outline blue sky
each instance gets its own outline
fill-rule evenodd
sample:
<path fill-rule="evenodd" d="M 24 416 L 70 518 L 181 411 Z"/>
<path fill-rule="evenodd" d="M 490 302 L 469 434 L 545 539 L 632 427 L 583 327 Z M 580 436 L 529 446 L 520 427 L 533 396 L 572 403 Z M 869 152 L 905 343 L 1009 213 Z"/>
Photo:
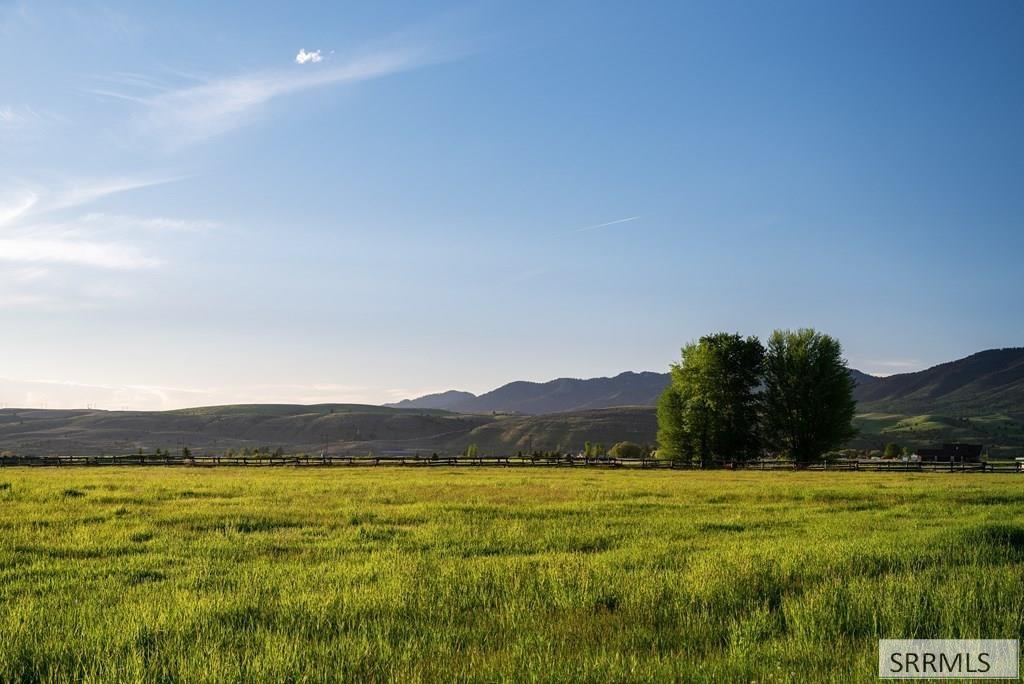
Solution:
<path fill-rule="evenodd" d="M 508 381 L 665 369 L 685 342 L 718 329 L 765 336 L 775 327 L 813 326 L 840 337 L 852 366 L 880 374 L 915 370 L 986 348 L 1024 344 L 1024 3 L 1007 2 L 708 2 L 214 3 L 0 2 L 0 404 L 157 408 L 230 402 L 387 401 L 453 387 L 481 392 Z"/>

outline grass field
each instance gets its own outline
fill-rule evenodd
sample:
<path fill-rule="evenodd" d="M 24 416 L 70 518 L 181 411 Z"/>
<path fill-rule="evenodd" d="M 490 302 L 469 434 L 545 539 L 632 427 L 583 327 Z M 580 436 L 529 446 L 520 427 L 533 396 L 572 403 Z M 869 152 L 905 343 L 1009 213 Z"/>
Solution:
<path fill-rule="evenodd" d="M 626 472 L 547 470 L 190 470 L 130 469 L 0 469 L 0 681 L 465 681 L 873 681 L 879 637 L 1024 637 L 1024 480 L 1016 476 L 836 473 Z"/>

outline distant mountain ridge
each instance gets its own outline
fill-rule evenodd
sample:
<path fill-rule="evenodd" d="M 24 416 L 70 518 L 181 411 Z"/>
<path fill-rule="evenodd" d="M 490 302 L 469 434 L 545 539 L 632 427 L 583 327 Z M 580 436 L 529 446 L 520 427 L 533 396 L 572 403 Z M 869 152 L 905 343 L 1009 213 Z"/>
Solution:
<path fill-rule="evenodd" d="M 942 413 L 972 415 L 995 413 L 1024 414 L 1024 347 L 984 350 L 967 357 L 915 372 L 881 377 L 849 369 L 856 383 L 854 395 L 862 411 L 891 411 L 907 413 Z M 562 378 L 543 383 L 515 381 L 478 396 L 468 392 L 452 391 L 428 395 L 387 405 L 394 408 L 438 409 L 464 413 L 516 413 L 531 415 L 631 406 L 653 406 L 669 381 L 669 373 L 625 372 L 615 376 L 586 379 Z"/>
<path fill-rule="evenodd" d="M 652 406 L 669 382 L 669 374 L 627 371 L 613 377 L 603 377 L 587 379 L 561 378 L 542 383 L 523 381 L 515 381 L 478 396 L 467 392 L 451 391 L 385 405 L 391 408 L 432 408 L 464 413 L 516 413 L 528 415 L 591 410 L 623 406 Z"/>
<path fill-rule="evenodd" d="M 466 405 L 477 399 L 477 395 L 469 392 L 453 390 L 429 394 L 413 399 L 407 399 L 394 403 L 382 405 L 389 408 L 398 408 L 437 409 L 455 411 L 460 411 L 456 407 Z"/>
<path fill-rule="evenodd" d="M 920 371 L 881 377 L 867 376 L 854 372 L 859 384 L 854 393 L 861 410 L 884 410 L 906 413 L 941 413 L 957 415 L 976 415 L 997 413 L 1024 414 L 1024 347 L 984 350 L 961 359 L 945 363 Z"/>

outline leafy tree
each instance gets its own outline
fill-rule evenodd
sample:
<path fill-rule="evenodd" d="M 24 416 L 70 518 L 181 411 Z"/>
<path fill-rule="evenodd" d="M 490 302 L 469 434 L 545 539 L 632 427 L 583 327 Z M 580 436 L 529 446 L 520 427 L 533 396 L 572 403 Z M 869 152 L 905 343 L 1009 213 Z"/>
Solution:
<path fill-rule="evenodd" d="M 886 443 L 883 454 L 887 458 L 896 458 L 902 455 L 903 451 L 902 447 L 895 443 Z"/>
<path fill-rule="evenodd" d="M 764 430 L 769 443 L 801 464 L 816 459 L 823 453 L 841 446 L 856 434 L 852 421 L 857 406 L 853 397 L 854 382 L 849 374 L 840 344 L 836 339 L 808 328 L 795 331 L 777 330 L 772 334 L 765 358 L 764 389 Z"/>
<path fill-rule="evenodd" d="M 659 445 L 677 458 L 698 458 L 702 464 L 706 460 L 746 459 L 758 455 L 760 450 L 758 389 L 763 365 L 764 348 L 755 336 L 744 338 L 737 334 L 718 333 L 703 337 L 683 348 L 681 362 L 672 366 L 670 388 L 663 394 L 659 403 Z"/>
<path fill-rule="evenodd" d="M 636 459 L 644 458 L 647 454 L 646 450 L 638 444 L 628 441 L 622 441 L 613 445 L 609 451 L 609 455 L 615 458 Z"/>
<path fill-rule="evenodd" d="M 671 382 L 660 397 L 657 406 L 658 433 L 657 437 L 659 458 L 670 460 L 681 459 L 690 455 L 687 441 L 688 437 L 683 418 L 684 404 L 682 396 L 677 388 Z"/>

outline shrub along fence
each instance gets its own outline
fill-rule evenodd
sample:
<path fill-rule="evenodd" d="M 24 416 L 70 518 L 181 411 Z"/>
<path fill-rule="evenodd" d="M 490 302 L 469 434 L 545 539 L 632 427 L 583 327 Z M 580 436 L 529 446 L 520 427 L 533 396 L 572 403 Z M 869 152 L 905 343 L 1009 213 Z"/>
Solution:
<path fill-rule="evenodd" d="M 274 466 L 311 467 L 375 467 L 398 466 L 419 467 L 454 466 L 477 467 L 572 467 L 619 469 L 669 469 L 680 470 L 703 469 L 928 472 L 966 472 L 989 473 L 1024 472 L 1024 462 L 914 462 L 878 459 L 839 459 L 800 464 L 784 459 L 760 459 L 743 462 L 705 463 L 663 460 L 651 458 L 590 458 L 571 455 L 475 456 L 453 455 L 276 455 L 223 456 L 217 455 L 132 454 L 101 456 L 0 456 L 0 466 L 64 467 L 144 466 L 211 467 L 270 467 Z"/>

